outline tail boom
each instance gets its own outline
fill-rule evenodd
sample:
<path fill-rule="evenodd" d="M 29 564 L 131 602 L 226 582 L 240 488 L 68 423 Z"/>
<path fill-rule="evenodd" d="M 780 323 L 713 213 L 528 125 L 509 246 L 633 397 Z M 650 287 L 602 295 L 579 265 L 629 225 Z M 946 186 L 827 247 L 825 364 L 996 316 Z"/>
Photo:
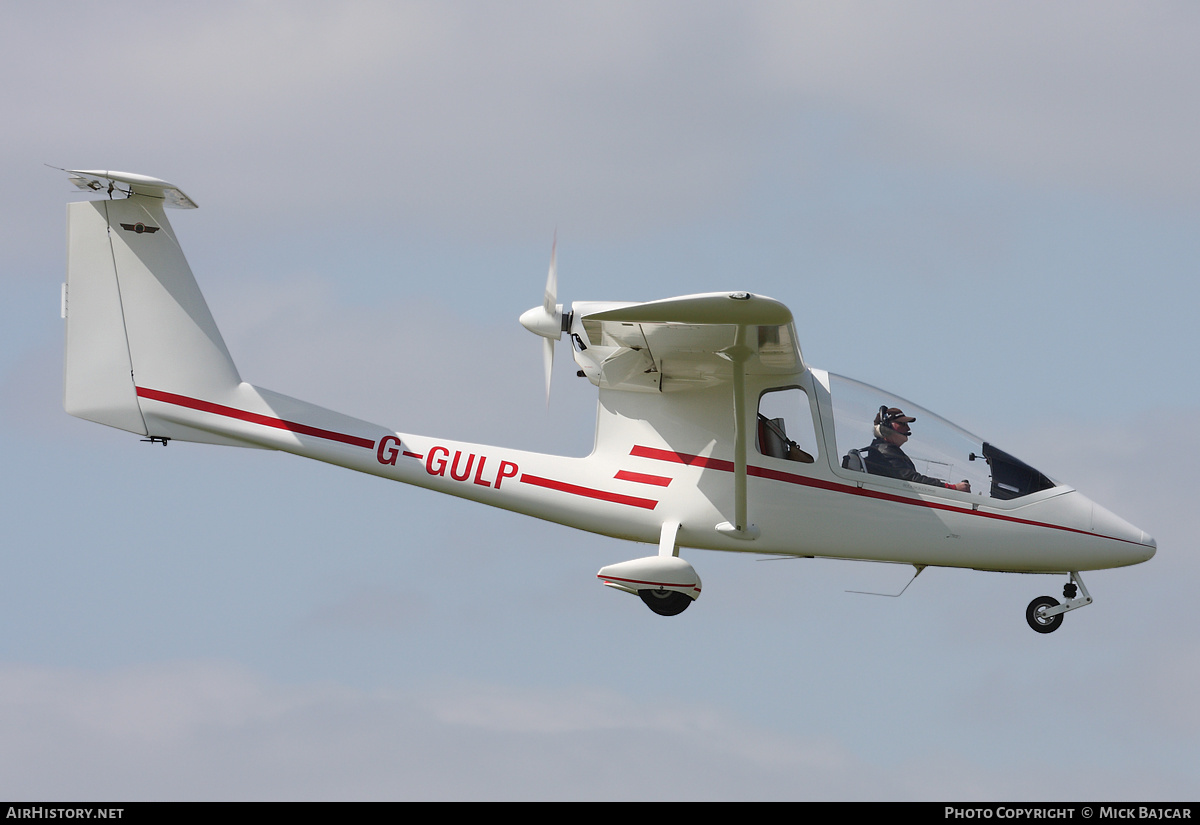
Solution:
<path fill-rule="evenodd" d="M 203 435 L 211 443 L 226 443 L 277 450 L 605 535 L 651 542 L 660 527 L 663 490 L 623 481 L 620 469 L 598 468 L 596 458 L 571 458 L 398 432 L 245 383 L 236 388 L 234 404 L 222 404 L 195 397 L 138 386 L 137 395 L 148 420 L 159 426 Z M 610 479 L 608 484 L 596 485 L 597 477 Z"/>

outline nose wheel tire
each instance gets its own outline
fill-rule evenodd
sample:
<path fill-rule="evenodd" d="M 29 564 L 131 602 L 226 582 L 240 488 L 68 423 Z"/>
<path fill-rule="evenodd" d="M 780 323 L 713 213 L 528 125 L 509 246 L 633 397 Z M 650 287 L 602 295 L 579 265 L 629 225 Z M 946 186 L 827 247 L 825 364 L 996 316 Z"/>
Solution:
<path fill-rule="evenodd" d="M 690 605 L 693 600 L 685 594 L 676 591 L 643 589 L 638 592 L 640 598 L 656 614 L 666 616 L 672 616 L 680 614 Z"/>
<path fill-rule="evenodd" d="M 1060 605 L 1058 601 L 1052 597 L 1042 596 L 1031 601 L 1026 612 L 1027 621 L 1030 627 L 1037 632 L 1045 634 L 1053 632 L 1059 628 L 1063 621 L 1063 613 L 1048 617 L 1043 616 L 1044 610 Z"/>

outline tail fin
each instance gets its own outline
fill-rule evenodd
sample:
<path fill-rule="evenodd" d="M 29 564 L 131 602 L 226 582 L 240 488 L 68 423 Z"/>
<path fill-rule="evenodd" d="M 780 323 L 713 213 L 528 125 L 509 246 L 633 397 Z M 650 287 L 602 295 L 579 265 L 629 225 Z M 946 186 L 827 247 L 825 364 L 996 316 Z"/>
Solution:
<path fill-rule="evenodd" d="M 71 415 L 147 436 L 228 444 L 227 439 L 143 414 L 138 392 L 172 393 L 219 403 L 229 398 L 242 381 L 165 215 L 163 204 L 194 208 L 195 204 L 171 184 L 145 176 L 106 172 L 72 172 L 72 180 L 83 189 L 102 190 L 101 180 L 109 181 L 108 191 L 123 190 L 128 198 L 77 202 L 68 205 L 68 263 L 64 302 L 66 329 L 64 407 Z"/>

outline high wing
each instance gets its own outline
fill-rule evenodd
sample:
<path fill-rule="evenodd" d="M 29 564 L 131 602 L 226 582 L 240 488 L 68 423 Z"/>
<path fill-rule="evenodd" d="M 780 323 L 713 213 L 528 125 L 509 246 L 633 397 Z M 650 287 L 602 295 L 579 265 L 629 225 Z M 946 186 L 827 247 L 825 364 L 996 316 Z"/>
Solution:
<path fill-rule="evenodd" d="M 786 306 L 772 299 L 743 292 L 724 292 L 693 295 L 643 303 L 574 302 L 571 330 L 576 346 L 575 359 L 591 382 L 604 389 L 649 392 L 672 392 L 734 381 L 737 363 L 745 375 L 801 373 L 805 369 L 795 333 L 792 315 Z"/>
<path fill-rule="evenodd" d="M 733 425 L 725 430 L 732 439 L 734 520 L 717 526 L 719 531 L 734 538 L 753 539 L 758 531 L 749 523 L 746 488 L 748 436 L 754 423 L 747 406 L 746 380 L 748 376 L 798 376 L 806 370 L 797 342 L 792 315 L 786 306 L 772 299 L 741 291 L 692 295 L 644 303 L 626 304 L 574 303 L 569 329 L 582 374 L 600 388 L 602 409 L 610 393 L 672 393 L 705 390 L 718 394 L 717 406 Z M 657 433 L 670 439 L 671 431 L 685 429 L 688 422 L 679 415 L 646 417 Z M 713 406 L 707 396 L 701 403 Z M 598 448 L 603 433 L 598 433 Z"/>

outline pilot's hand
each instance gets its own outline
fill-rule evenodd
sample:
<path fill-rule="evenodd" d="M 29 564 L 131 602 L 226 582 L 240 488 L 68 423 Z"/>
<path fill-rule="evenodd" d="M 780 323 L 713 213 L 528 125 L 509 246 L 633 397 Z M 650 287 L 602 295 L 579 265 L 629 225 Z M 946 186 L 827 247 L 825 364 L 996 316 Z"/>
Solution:
<path fill-rule="evenodd" d="M 954 485 L 952 485 L 952 489 L 963 492 L 971 492 L 970 484 L 968 480 L 964 480 Z"/>

